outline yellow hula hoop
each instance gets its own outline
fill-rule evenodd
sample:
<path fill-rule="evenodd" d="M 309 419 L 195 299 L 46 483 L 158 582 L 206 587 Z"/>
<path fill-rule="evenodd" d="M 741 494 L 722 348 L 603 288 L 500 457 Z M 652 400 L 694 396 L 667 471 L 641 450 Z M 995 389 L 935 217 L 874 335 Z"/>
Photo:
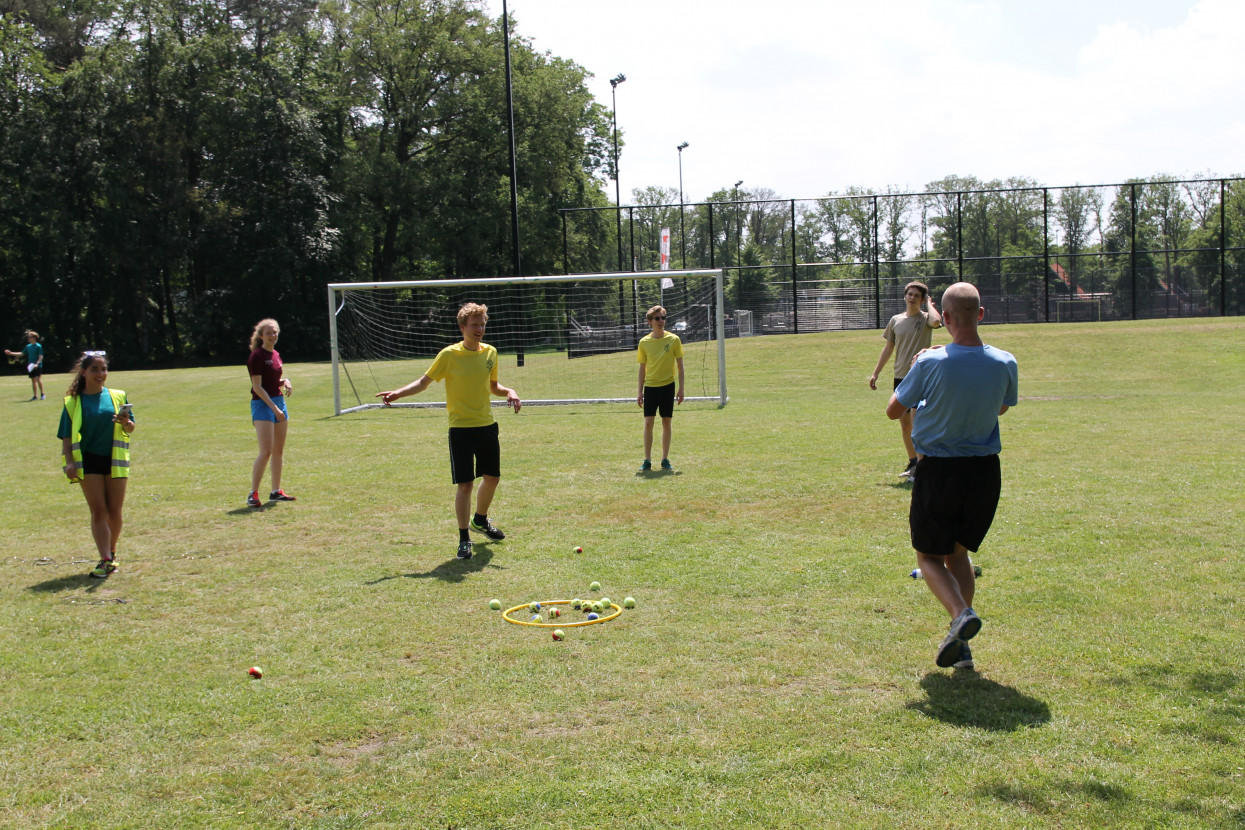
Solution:
<path fill-rule="evenodd" d="M 594 620 L 587 620 L 576 622 L 535 622 L 511 618 L 510 613 L 522 610 L 526 611 L 530 610 L 530 603 L 517 605 L 503 612 L 503 618 L 508 622 L 518 625 L 535 627 L 558 628 L 578 627 L 607 622 L 619 616 L 623 610 L 618 604 L 611 602 L 610 606 L 613 611 L 607 616 L 602 616 Z M 552 601 L 538 601 L 541 607 L 570 604 L 571 600 L 554 600 Z"/>

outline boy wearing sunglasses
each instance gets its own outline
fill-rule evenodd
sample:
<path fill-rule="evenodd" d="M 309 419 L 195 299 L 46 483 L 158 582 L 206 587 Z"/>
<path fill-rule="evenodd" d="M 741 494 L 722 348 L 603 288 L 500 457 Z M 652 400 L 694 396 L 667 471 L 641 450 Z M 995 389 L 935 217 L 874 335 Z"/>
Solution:
<path fill-rule="evenodd" d="M 639 364 L 637 404 L 644 411 L 644 458 L 640 472 L 652 471 L 651 453 L 655 418 L 660 415 L 662 422 L 662 456 L 660 464 L 662 470 L 669 471 L 673 469 L 668 457 L 671 440 L 673 410 L 675 403 L 681 404 L 684 399 L 684 372 L 682 343 L 678 336 L 666 331 L 667 311 L 659 304 L 648 310 L 646 317 L 652 331 L 639 341 L 636 360 Z"/>

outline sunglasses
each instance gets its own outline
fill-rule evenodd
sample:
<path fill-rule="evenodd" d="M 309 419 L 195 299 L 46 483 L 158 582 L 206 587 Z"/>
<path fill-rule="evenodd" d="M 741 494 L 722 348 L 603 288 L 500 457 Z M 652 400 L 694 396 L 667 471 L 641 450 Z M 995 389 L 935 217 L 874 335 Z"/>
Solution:
<path fill-rule="evenodd" d="M 663 321 L 667 319 L 667 317 L 663 315 L 656 315 L 649 319 L 656 320 L 661 320 Z"/>
<path fill-rule="evenodd" d="M 87 350 L 82 353 L 84 357 L 102 357 L 107 355 L 106 351 L 102 350 Z"/>

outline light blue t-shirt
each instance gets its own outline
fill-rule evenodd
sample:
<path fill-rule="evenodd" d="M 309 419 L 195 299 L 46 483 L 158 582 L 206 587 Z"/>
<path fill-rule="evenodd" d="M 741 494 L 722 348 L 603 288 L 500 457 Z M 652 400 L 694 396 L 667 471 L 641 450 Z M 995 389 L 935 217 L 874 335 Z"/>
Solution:
<path fill-rule="evenodd" d="M 998 417 L 1002 405 L 1015 406 L 1018 400 L 1018 367 L 1014 355 L 990 346 L 972 347 L 949 344 L 943 348 L 927 351 L 919 358 L 895 392 L 896 399 L 907 408 L 914 408 L 912 439 L 918 453 L 935 457 L 965 457 L 994 455 L 1001 451 Z"/>

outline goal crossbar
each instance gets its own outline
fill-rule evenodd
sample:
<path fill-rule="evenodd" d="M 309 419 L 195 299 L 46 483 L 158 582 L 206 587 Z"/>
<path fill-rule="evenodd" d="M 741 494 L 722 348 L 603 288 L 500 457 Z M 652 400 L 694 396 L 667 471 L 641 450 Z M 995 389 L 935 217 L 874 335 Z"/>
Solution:
<path fill-rule="evenodd" d="M 454 318 L 460 303 L 487 294 L 491 321 L 507 320 L 510 329 L 502 328 L 500 354 L 515 364 L 506 367 L 501 381 L 510 385 L 539 387 L 524 406 L 634 403 L 636 397 L 619 394 L 635 384 L 634 374 L 620 369 L 644 332 L 642 304 L 670 301 L 671 325 L 684 340 L 685 365 L 692 350 L 690 371 L 701 385 L 700 394 L 686 394 L 683 400 L 728 403 L 725 370 L 724 280 L 721 268 L 668 271 L 622 272 L 541 276 L 347 283 L 330 283 L 327 287 L 334 405 L 335 415 L 384 406 L 366 389 L 359 389 L 367 381 L 378 390 L 404 385 L 420 375 L 434 352 L 460 338 Z M 561 372 L 551 349 L 566 353 L 560 363 L 595 364 L 596 376 L 586 394 L 574 395 L 574 378 L 552 384 L 554 393 L 533 381 L 547 371 Z M 600 287 L 593 299 L 567 296 L 585 284 L 618 283 L 617 302 L 611 293 L 603 298 L 608 310 L 591 305 L 603 302 Z M 407 400 L 392 405 L 399 408 L 444 408 L 444 400 Z M 357 405 L 343 406 L 343 380 L 348 383 Z M 542 316 L 544 328 L 526 328 L 528 316 Z M 538 294 L 539 313 L 525 305 Z"/>

